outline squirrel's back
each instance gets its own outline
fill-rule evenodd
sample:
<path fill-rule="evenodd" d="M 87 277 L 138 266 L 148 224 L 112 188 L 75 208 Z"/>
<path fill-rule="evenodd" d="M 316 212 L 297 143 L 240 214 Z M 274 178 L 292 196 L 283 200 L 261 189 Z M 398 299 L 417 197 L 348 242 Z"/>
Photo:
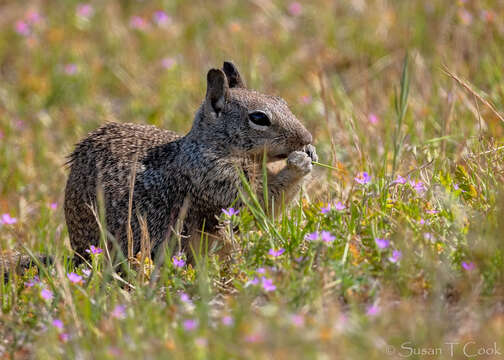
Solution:
<path fill-rule="evenodd" d="M 127 208 L 128 191 L 130 186 L 130 180 L 134 163 L 141 164 L 143 159 L 165 145 L 182 137 L 175 132 L 161 129 L 154 126 L 125 123 L 107 123 L 91 133 L 76 145 L 75 149 L 69 157 L 70 172 L 65 192 L 64 210 L 72 246 L 77 252 L 81 253 L 92 244 L 98 245 L 99 239 L 99 232 L 96 225 L 97 217 L 96 210 L 91 207 L 97 204 L 97 189 L 101 189 L 104 195 L 105 211 L 112 212 L 114 208 L 122 207 Z M 115 199 L 108 199 L 113 194 Z"/>

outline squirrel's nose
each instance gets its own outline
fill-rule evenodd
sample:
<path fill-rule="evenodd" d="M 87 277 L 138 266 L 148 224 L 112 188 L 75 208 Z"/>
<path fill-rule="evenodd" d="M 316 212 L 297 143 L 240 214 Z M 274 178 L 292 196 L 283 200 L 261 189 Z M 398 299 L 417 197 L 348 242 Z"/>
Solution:
<path fill-rule="evenodd" d="M 304 129 L 301 131 L 299 135 L 299 139 L 303 146 L 304 145 L 308 145 L 312 143 L 312 136 L 310 132 L 308 130 Z"/>

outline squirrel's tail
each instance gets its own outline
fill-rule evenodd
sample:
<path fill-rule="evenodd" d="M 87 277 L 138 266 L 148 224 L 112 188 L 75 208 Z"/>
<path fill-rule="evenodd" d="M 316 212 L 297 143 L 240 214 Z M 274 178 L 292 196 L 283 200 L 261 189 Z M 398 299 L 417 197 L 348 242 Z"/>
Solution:
<path fill-rule="evenodd" d="M 9 277 L 9 274 L 14 272 L 19 274 L 22 270 L 30 268 L 32 266 L 37 266 L 41 265 L 46 266 L 53 264 L 53 257 L 49 255 L 37 254 L 24 254 L 18 251 L 4 251 L 0 253 L 0 276 L 3 272 L 4 281 L 7 281 Z"/>

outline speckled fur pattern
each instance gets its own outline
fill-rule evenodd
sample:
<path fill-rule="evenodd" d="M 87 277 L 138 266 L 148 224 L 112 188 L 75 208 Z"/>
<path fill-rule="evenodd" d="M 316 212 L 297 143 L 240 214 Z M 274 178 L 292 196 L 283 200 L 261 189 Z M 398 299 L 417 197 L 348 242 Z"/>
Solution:
<path fill-rule="evenodd" d="M 270 161 L 287 158 L 287 164 L 277 173 L 269 172 L 268 187 L 270 198 L 283 199 L 288 202 L 295 196 L 305 177 L 311 170 L 311 161 L 316 159 L 315 148 L 311 145 L 312 137 L 292 113 L 283 99 L 248 90 L 234 65 L 226 61 L 222 70 L 213 68 L 207 75 L 207 92 L 205 100 L 197 112 L 190 132 L 184 136 L 152 126 L 129 124 L 109 123 L 92 132 L 78 144 L 69 158 L 70 172 L 65 191 L 65 215 L 72 248 L 85 257 L 85 249 L 99 244 L 100 230 L 96 217 L 98 194 L 102 192 L 107 232 L 115 238 L 123 254 L 127 254 L 128 241 L 127 230 L 131 179 L 134 171 L 131 225 L 134 255 L 139 251 L 142 234 L 139 217 L 145 218 L 153 256 L 164 240 L 169 238 L 185 201 L 187 209 L 183 224 L 184 243 L 182 249 L 187 251 L 187 244 L 200 239 L 202 227 L 208 235 L 219 239 L 219 214 L 234 203 L 239 207 L 238 192 L 242 185 L 238 172 L 240 168 L 261 193 L 261 159 L 265 151 Z M 263 130 L 251 126 L 248 113 L 258 110 L 268 113 L 272 124 Z"/>

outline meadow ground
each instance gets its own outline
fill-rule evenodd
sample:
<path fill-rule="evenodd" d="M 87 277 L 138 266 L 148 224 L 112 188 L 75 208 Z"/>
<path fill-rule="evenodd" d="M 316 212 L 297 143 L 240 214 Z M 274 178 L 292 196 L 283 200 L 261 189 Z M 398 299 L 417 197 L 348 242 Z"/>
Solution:
<path fill-rule="evenodd" d="M 56 254 L 56 264 L 9 278 L 0 285 L 0 357 L 7 359 L 103 358 L 238 359 L 351 359 L 504 357 L 503 129 L 504 69 L 504 2 L 496 0 L 448 0 L 251 1 L 115 1 L 83 3 L 67 0 L 3 1 L 0 9 L 0 245 L 4 254 L 14 247 L 38 253 Z M 158 281 L 148 281 L 150 262 L 118 277 L 108 262 L 106 253 L 94 248 L 93 263 L 77 267 L 72 264 L 62 206 L 67 171 L 64 160 L 80 137 L 107 121 L 146 123 L 184 132 L 190 128 L 194 112 L 204 97 L 206 70 L 232 59 L 239 67 L 250 88 L 283 96 L 314 136 L 321 162 L 335 169 L 318 166 L 298 203 L 282 219 L 272 220 L 253 204 L 232 217 L 222 214 L 222 220 L 240 228 L 234 235 L 237 250 L 231 262 L 223 263 L 213 254 L 199 258 L 196 266 L 187 265 L 183 258 L 170 258 L 161 269 Z"/>

